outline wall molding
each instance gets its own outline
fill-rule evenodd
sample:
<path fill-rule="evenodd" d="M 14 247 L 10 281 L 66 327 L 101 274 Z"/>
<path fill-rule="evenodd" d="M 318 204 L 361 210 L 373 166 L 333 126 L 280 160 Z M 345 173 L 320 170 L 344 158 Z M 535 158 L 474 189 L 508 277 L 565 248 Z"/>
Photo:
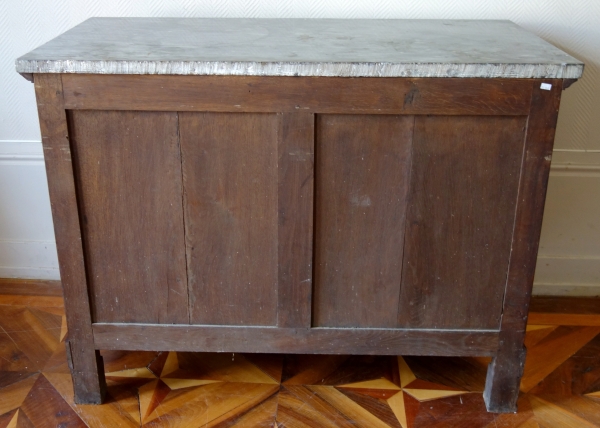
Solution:
<path fill-rule="evenodd" d="M 573 297 L 600 297 L 600 284 L 595 285 L 591 284 L 587 285 L 578 285 L 574 284 L 568 285 L 564 284 L 560 285 L 554 284 L 534 284 L 532 296 L 550 296 Z"/>
<path fill-rule="evenodd" d="M 550 177 L 557 176 L 589 177 L 600 177 L 600 165 L 574 164 L 557 164 L 551 164 Z"/>
<path fill-rule="evenodd" d="M 13 164 L 17 162 L 34 163 L 43 163 L 44 160 L 43 149 L 41 141 L 23 140 L 0 140 L 0 164 L 9 162 Z"/>

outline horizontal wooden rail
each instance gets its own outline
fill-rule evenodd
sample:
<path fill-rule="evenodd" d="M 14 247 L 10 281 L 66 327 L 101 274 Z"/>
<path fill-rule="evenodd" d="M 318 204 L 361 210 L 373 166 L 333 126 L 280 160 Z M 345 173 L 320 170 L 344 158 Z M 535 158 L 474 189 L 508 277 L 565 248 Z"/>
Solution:
<path fill-rule="evenodd" d="M 96 75 L 62 74 L 65 109 L 120 110 L 188 111 L 241 112 L 296 112 L 339 114 L 410 114 L 461 115 L 528 115 L 532 89 L 531 79 L 487 79 L 417 78 L 375 78 L 207 76 L 115 75 Z"/>
<path fill-rule="evenodd" d="M 95 348 L 106 350 L 165 350 L 185 352 L 201 351 L 206 352 L 235 352 L 341 354 L 389 355 L 492 356 L 498 348 L 498 331 L 488 330 L 381 329 L 321 328 L 304 329 L 296 328 L 218 326 L 199 325 L 94 323 L 93 327 Z"/>

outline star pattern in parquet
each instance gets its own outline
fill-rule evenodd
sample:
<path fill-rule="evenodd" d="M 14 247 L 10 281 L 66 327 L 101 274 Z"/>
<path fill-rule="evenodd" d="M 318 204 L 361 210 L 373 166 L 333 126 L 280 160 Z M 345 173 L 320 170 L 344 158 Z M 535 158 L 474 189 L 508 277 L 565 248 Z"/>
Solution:
<path fill-rule="evenodd" d="M 401 428 L 450 426 L 463 427 L 600 427 L 600 330 L 598 326 L 546 324 L 528 326 L 526 342 L 529 351 L 521 388 L 518 413 L 499 415 L 487 413 L 481 396 L 488 358 L 400 357 L 372 356 L 235 354 L 156 352 L 103 352 L 108 388 L 106 403 L 100 406 L 75 404 L 63 343 L 66 331 L 61 297 L 0 296 L 0 427 L 237 427 L 388 427 Z"/>

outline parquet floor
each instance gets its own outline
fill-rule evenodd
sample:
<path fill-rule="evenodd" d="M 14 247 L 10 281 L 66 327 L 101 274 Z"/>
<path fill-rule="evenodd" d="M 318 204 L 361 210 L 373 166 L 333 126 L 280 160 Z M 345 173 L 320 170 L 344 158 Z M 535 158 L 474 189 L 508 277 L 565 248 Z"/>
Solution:
<path fill-rule="evenodd" d="M 109 388 L 106 402 L 103 406 L 75 405 L 72 400 L 73 393 L 63 345 L 66 329 L 62 299 L 59 295 L 0 295 L 0 427 L 166 427 L 462 427 L 600 427 L 600 316 L 589 314 L 583 317 L 533 313 L 530 320 L 543 320 L 544 324 L 530 324 L 527 333 L 528 355 L 517 414 L 497 415 L 487 413 L 481 396 L 486 372 L 486 358 L 462 358 L 271 355 L 152 352 L 103 352 Z"/>

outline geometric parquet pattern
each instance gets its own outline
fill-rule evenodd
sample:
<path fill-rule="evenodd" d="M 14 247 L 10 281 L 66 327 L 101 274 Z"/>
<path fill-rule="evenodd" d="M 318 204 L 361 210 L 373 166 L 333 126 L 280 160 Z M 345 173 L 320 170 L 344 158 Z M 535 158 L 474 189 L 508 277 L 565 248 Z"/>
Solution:
<path fill-rule="evenodd" d="M 517 414 L 497 415 L 486 412 L 481 393 L 483 389 L 488 360 L 484 358 L 393 357 L 188 353 L 160 352 L 103 352 L 108 388 L 106 405 L 74 405 L 72 386 L 65 355 L 64 341 L 66 330 L 62 298 L 57 296 L 17 296 L 1 295 L 0 300 L 0 427 L 264 427 L 412 427 L 547 427 L 600 427 L 600 329 L 598 320 L 588 325 L 560 325 L 545 318 L 545 325 L 529 325 L 527 335 L 528 354 Z"/>

